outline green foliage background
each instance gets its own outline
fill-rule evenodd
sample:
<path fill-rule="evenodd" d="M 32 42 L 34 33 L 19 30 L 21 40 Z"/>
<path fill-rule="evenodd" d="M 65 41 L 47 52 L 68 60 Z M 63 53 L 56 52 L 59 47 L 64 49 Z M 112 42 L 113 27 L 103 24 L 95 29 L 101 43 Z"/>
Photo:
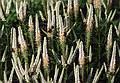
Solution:
<path fill-rule="evenodd" d="M 4 70 L 8 71 L 6 73 L 8 77 L 9 77 L 12 67 L 11 58 L 12 60 L 12 52 L 10 43 L 11 29 L 13 27 L 17 30 L 18 30 L 17 27 L 21 25 L 25 39 L 27 43 L 28 48 L 27 52 L 28 51 L 29 62 L 30 62 L 32 54 L 37 54 L 37 47 L 36 47 L 33 49 L 31 45 L 28 28 L 28 24 L 29 16 L 32 15 L 33 17 L 33 21 L 35 24 L 35 16 L 37 12 L 38 14 L 41 10 L 46 20 L 44 22 L 40 17 L 40 15 L 38 15 L 39 17 L 40 26 L 41 36 L 41 43 L 43 43 L 44 36 L 45 37 L 47 37 L 48 41 L 48 51 L 49 59 L 50 73 L 50 77 L 53 77 L 55 69 L 55 65 L 57 64 L 60 69 L 61 72 L 63 67 L 60 63 L 57 63 L 57 61 L 52 53 L 52 49 L 53 49 L 60 60 L 62 52 L 61 46 L 58 40 L 58 36 L 55 32 L 53 36 L 53 47 L 51 47 L 51 41 L 43 31 L 42 28 L 46 31 L 47 25 L 47 15 L 45 6 L 47 4 L 43 2 L 47 1 L 45 0 L 28 0 L 27 12 L 27 16 L 25 17 L 23 22 L 17 19 L 16 10 L 15 11 L 15 6 L 12 1 L 12 5 L 10 9 L 10 13 L 11 14 L 7 15 L 4 14 L 6 20 L 4 21 L 3 22 L 1 18 L 0 21 L 0 30 L 2 30 L 2 25 L 4 25 L 4 29 L 2 37 L 0 39 L 0 80 L 3 80 L 3 72 Z M 93 67 L 94 69 L 94 74 L 97 68 L 98 69 L 99 67 L 99 70 L 105 61 L 107 64 L 106 57 L 106 48 L 107 37 L 109 30 L 110 25 L 114 25 L 118 26 L 118 25 L 120 21 L 120 2 L 119 0 L 115 0 L 111 6 L 109 7 L 107 7 L 108 12 L 107 12 L 109 15 L 110 11 L 116 9 L 116 13 L 114 18 L 112 21 L 108 22 L 106 22 L 106 19 L 104 14 L 105 10 L 103 6 L 102 5 L 101 11 L 102 9 L 102 20 L 99 21 L 99 24 L 97 29 L 94 24 L 93 26 L 93 30 L 90 36 L 91 41 L 90 44 L 92 47 L 92 53 L 93 55 L 91 63 L 87 62 L 86 62 L 85 66 L 86 64 L 85 68 L 88 68 L 88 71 L 86 72 L 90 72 L 88 67 L 86 66 Z M 72 27 L 75 22 L 76 24 L 73 28 L 68 36 L 66 36 L 66 41 L 65 45 L 69 46 L 68 47 L 68 55 L 69 55 L 72 45 L 75 50 L 76 45 L 76 42 L 80 39 L 82 42 L 83 40 L 85 55 L 88 55 L 85 44 L 86 42 L 86 33 L 85 29 L 86 25 L 83 21 L 79 11 L 79 16 L 78 21 L 75 21 L 75 20 L 74 16 L 71 18 L 72 24 Z M 64 73 L 65 73 L 63 77 L 64 80 L 63 83 L 74 83 L 74 77 L 73 64 L 72 64 L 65 66 L 67 67 Z M 86 0 L 79 0 L 80 2 L 80 7 L 83 11 L 85 18 L 87 18 L 88 14 L 86 6 Z M 105 70 L 104 70 L 101 75 L 99 80 L 98 83 L 107 83 L 108 81 L 108 80 L 105 74 Z M 113 29 L 113 40 L 116 40 L 117 42 L 117 47 L 120 47 L 120 36 L 118 37 L 114 28 Z M 120 56 L 119 54 L 120 48 L 117 52 L 117 67 L 119 67 L 120 65 Z M 78 59 L 79 52 L 77 50 L 74 60 L 75 64 L 79 64 Z M 119 77 L 120 79 L 120 72 L 119 70 L 116 76 L 115 81 L 114 83 L 118 83 L 120 82 Z M 24 60 L 20 53 L 18 54 L 21 60 L 22 64 L 24 64 Z M 15 74 L 13 78 L 13 81 L 16 83 L 15 81 L 19 82 L 18 81 L 18 79 Z M 5 62 L 3 62 L 1 61 L 2 57 L 5 53 Z M 65 3 L 65 4 L 67 8 L 67 1 L 69 0 L 61 0 Z M 44 71 L 44 69 L 42 65 L 41 67 L 41 71 Z M 39 75 L 38 79 L 42 78 Z M 60 9 L 61 13 L 62 13 L 62 8 Z M 89 76 L 87 75 L 84 77 L 86 78 Z M 108 0 L 104 0 L 102 1 L 106 1 Z M 95 12 L 96 12 L 95 8 L 94 11 Z M 66 56 L 67 58 L 69 57 L 67 56 Z M 42 52 L 41 55 L 42 57 Z M 55 1 L 57 0 L 53 0 Z"/>

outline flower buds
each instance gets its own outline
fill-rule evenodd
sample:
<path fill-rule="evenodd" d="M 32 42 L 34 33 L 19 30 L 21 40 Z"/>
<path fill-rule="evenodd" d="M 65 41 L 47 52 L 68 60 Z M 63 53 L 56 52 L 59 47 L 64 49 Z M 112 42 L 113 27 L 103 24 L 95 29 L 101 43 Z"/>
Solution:
<path fill-rule="evenodd" d="M 27 46 L 23 35 L 23 33 L 20 25 L 18 28 L 18 42 L 20 46 L 21 52 L 23 53 L 27 50 Z"/>
<path fill-rule="evenodd" d="M 83 42 L 81 40 L 79 50 L 79 62 L 81 69 L 83 67 L 85 63 L 85 59 L 83 47 Z"/>

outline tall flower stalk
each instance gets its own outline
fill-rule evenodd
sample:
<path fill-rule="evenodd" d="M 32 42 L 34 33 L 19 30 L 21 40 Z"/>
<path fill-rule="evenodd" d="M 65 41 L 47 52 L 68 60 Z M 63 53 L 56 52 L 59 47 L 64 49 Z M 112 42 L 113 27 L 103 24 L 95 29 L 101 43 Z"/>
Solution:
<path fill-rule="evenodd" d="M 27 4 L 25 0 L 23 1 L 25 2 L 21 1 L 20 3 L 18 2 L 16 2 L 16 9 L 17 17 L 20 21 L 24 21 L 25 16 L 26 18 L 26 14 Z"/>
<path fill-rule="evenodd" d="M 74 0 L 74 12 L 75 20 L 77 23 L 79 16 L 79 0 Z"/>
<path fill-rule="evenodd" d="M 41 36 L 40 29 L 39 25 L 38 14 L 36 14 L 35 19 L 35 41 L 36 47 L 39 47 L 41 44 Z"/>
<path fill-rule="evenodd" d="M 12 40 L 11 42 L 12 44 L 12 56 L 16 64 L 17 62 L 16 63 L 17 59 L 17 42 L 16 33 L 16 29 L 14 28 L 12 28 L 11 32 L 12 30 L 12 35 L 11 33 L 12 37 L 11 36 Z"/>
<path fill-rule="evenodd" d="M 78 59 L 81 70 L 82 81 L 84 81 L 84 77 L 85 73 L 84 68 L 85 70 L 85 56 L 83 46 L 83 42 L 81 40 L 79 48 L 79 61 Z"/>
<path fill-rule="evenodd" d="M 112 25 L 111 25 L 108 33 L 107 42 L 106 50 L 107 52 L 107 62 L 109 63 L 110 58 L 109 60 L 110 57 L 112 45 Z"/>
<path fill-rule="evenodd" d="M 73 5 L 72 7 L 73 3 L 73 0 L 68 0 L 68 4 L 67 7 L 68 5 L 67 10 L 67 15 L 68 15 L 67 19 L 68 27 L 70 28 L 71 27 L 73 23 L 72 24 L 73 18 Z M 75 4 L 76 6 L 76 3 Z"/>
<path fill-rule="evenodd" d="M 48 80 L 49 76 L 49 60 L 47 50 L 47 41 L 46 37 L 44 37 L 43 46 L 43 51 L 42 55 L 43 61 L 44 73 Z"/>
<path fill-rule="evenodd" d="M 114 41 L 112 54 L 110 63 L 109 72 L 113 74 L 115 73 L 116 65 L 116 41 Z"/>
<path fill-rule="evenodd" d="M 24 0 L 0 0 L 0 83 L 4 82 L 5 83 L 19 82 L 21 83 L 25 82 L 30 83 L 70 83 L 68 82 L 77 83 L 96 83 L 101 82 L 101 79 L 111 83 L 115 82 L 119 82 L 119 74 L 116 74 L 120 71 L 119 66 L 120 50 L 119 45 L 120 27 L 120 23 L 118 19 L 119 14 L 117 6 L 111 6 L 115 9 L 113 10 L 109 8 L 112 4 L 114 0 L 28 0 L 30 1 Z M 86 27 L 84 28 L 81 27 Z M 113 42 L 114 39 L 114 44 Z"/>
<path fill-rule="evenodd" d="M 28 29 L 30 38 L 31 46 L 32 44 L 32 49 L 34 49 L 34 36 L 32 35 L 34 35 L 33 31 L 34 33 L 34 29 L 33 18 L 31 14 L 29 17 L 28 27 L 30 27 Z"/>
<path fill-rule="evenodd" d="M 63 23 L 61 15 L 59 15 L 59 32 L 60 30 L 59 35 L 59 39 L 61 47 L 63 57 L 65 60 L 66 61 L 65 48 L 65 32 Z"/>
<path fill-rule="evenodd" d="M 29 80 L 28 75 L 28 69 L 29 65 L 28 62 L 28 58 L 27 45 L 25 40 L 23 34 L 21 27 L 20 25 L 18 28 L 18 44 L 19 42 L 21 52 L 24 58 L 25 64 L 25 78 L 27 82 L 29 82 L 28 78 Z"/>
<path fill-rule="evenodd" d="M 90 4 L 90 7 L 88 11 L 89 12 L 88 15 L 86 27 L 86 46 L 87 54 L 89 49 L 91 38 L 91 34 L 93 27 L 93 6 L 94 5 Z"/>

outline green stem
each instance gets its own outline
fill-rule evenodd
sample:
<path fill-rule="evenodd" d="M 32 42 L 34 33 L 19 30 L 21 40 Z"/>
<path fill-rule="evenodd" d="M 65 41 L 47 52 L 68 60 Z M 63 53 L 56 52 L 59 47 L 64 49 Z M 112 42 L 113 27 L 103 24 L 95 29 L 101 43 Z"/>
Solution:
<path fill-rule="evenodd" d="M 60 44 L 62 52 L 63 57 L 65 62 L 66 62 L 67 58 L 67 55 L 65 53 L 65 42 L 61 42 Z"/>
<path fill-rule="evenodd" d="M 84 67 L 82 67 L 81 70 L 82 82 L 84 83 L 85 79 L 84 76 L 85 78 L 84 74 L 85 76 Z"/>
<path fill-rule="evenodd" d="M 101 49 L 101 45 L 99 44 L 101 44 L 100 40 L 101 42 L 100 34 L 100 30 L 99 33 L 99 41 L 98 48 L 99 52 L 98 50 L 99 59 L 98 57 L 99 61 L 98 59 L 99 63 L 98 66 L 100 66 L 100 59 Z"/>
<path fill-rule="evenodd" d="M 49 68 L 48 67 L 44 67 L 44 73 L 45 79 L 48 79 L 49 77 Z"/>
<path fill-rule="evenodd" d="M 90 40 L 91 32 L 86 32 L 86 49 L 87 54 L 88 56 L 89 52 Z"/>
<path fill-rule="evenodd" d="M 67 71 L 67 67 L 65 67 L 66 72 L 65 70 L 65 72 L 64 83 L 67 83 L 67 78 L 68 76 Z"/>

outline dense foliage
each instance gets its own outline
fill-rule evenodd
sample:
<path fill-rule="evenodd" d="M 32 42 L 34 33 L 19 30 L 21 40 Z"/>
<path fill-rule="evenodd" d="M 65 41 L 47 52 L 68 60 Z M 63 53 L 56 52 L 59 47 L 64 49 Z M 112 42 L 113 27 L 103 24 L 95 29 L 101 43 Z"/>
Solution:
<path fill-rule="evenodd" d="M 119 67 L 120 69 L 120 1 L 118 0 L 59 0 L 0 0 L 0 83 L 42 83 L 119 83 L 120 72 Z"/>

